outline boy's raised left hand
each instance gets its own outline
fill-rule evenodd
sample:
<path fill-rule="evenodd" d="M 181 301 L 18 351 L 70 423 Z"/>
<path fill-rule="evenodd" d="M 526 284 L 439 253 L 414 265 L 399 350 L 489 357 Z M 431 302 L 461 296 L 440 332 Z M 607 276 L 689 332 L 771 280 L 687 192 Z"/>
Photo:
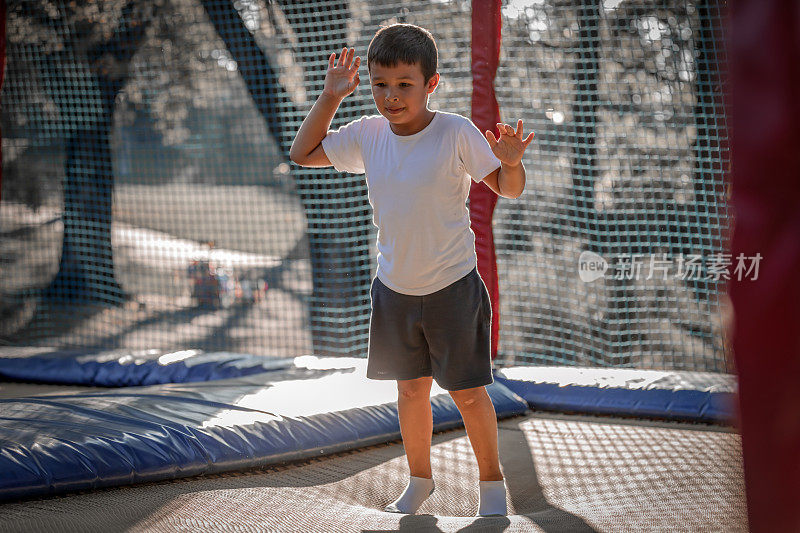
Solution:
<path fill-rule="evenodd" d="M 503 163 L 510 166 L 515 166 L 519 164 L 526 148 L 532 141 L 534 136 L 534 132 L 530 132 L 527 137 L 523 139 L 523 120 L 518 120 L 516 131 L 510 125 L 499 123 L 497 125 L 500 136 L 498 140 L 490 130 L 485 131 L 486 138 L 495 156 Z"/>

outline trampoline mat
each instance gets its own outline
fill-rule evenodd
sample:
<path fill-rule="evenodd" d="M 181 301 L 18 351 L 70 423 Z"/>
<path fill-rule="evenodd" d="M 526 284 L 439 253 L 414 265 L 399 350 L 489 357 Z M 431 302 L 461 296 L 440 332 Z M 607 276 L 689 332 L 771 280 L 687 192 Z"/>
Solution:
<path fill-rule="evenodd" d="M 408 473 L 402 445 L 399 441 L 294 464 L 230 474 L 213 475 L 17 502 L 0 505 L 0 530 L 7 531 L 329 531 L 333 532 L 402 530 L 425 531 L 747 531 L 740 435 L 727 428 L 702 425 L 537 413 L 499 421 L 500 457 L 508 488 L 509 517 L 476 518 L 478 470 L 463 428 L 433 435 L 432 459 L 436 490 L 415 515 L 389 514 L 380 510 L 404 488 Z"/>

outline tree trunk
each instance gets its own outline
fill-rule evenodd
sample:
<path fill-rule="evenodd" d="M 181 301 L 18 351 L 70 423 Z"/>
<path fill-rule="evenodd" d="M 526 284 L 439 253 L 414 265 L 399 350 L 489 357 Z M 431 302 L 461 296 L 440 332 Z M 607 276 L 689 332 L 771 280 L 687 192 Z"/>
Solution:
<path fill-rule="evenodd" d="M 353 310 L 369 303 L 370 265 L 370 213 L 365 180 L 360 176 L 300 169 L 294 172 L 298 192 L 307 218 L 313 286 L 310 316 L 314 353 L 319 355 L 357 356 L 365 352 L 368 317 L 353 314 Z M 201 0 L 212 23 L 234 59 L 256 107 L 266 122 L 269 130 L 287 160 L 290 146 L 295 132 L 294 128 L 286 128 L 286 124 L 300 125 L 301 113 L 293 104 L 278 80 L 278 75 L 231 3 Z M 317 1 L 281 1 L 281 7 L 299 42 L 296 54 L 326 59 L 331 52 L 340 51 L 346 43 L 348 2 L 325 2 L 324 7 Z M 325 74 L 324 66 L 306 73 L 305 83 L 315 91 Z M 344 103 L 336 117 L 347 118 L 354 99 L 351 95 Z M 326 213 L 337 212 L 333 220 Z"/>
<path fill-rule="evenodd" d="M 88 74 L 82 83 L 68 80 L 65 72 L 61 81 L 65 98 L 54 98 L 67 125 L 64 189 L 63 240 L 59 271 L 43 295 L 46 299 L 68 303 L 120 304 L 126 297 L 114 274 L 113 250 L 111 244 L 112 198 L 114 182 L 110 142 L 115 100 L 127 77 L 128 65 L 144 35 L 145 23 L 135 17 L 134 2 L 129 2 L 123 8 L 117 28 L 110 39 L 95 43 L 84 52 L 88 65 L 76 65 L 80 60 L 81 36 L 65 31 L 70 46 L 45 64 L 53 68 L 52 72 L 75 66 L 74 71 Z M 76 115 L 82 110 L 92 110 L 84 115 Z"/>

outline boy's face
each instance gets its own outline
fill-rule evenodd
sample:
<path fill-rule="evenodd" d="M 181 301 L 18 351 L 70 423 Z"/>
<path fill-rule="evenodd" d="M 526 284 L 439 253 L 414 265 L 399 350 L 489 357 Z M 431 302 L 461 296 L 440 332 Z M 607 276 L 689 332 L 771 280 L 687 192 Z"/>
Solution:
<path fill-rule="evenodd" d="M 437 86 L 439 79 L 439 73 L 434 74 L 429 80 L 425 80 L 419 64 L 412 64 L 398 63 L 394 68 L 374 63 L 369 66 L 372 92 L 375 103 L 380 113 L 384 116 L 394 125 L 412 125 L 424 118 L 427 111 L 427 99 Z"/>

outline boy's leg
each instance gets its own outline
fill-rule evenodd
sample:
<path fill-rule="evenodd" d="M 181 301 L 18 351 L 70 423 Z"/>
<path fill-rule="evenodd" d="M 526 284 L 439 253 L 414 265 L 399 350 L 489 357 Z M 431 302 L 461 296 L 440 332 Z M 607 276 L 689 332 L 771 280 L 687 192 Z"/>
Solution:
<path fill-rule="evenodd" d="M 487 289 L 475 267 L 469 274 L 442 290 L 423 298 L 423 329 L 430 348 L 432 373 L 440 387 L 448 390 L 462 415 L 470 441 L 478 462 L 481 481 L 502 480 L 499 465 L 497 439 L 497 422 L 493 405 L 484 386 L 493 382 L 491 358 L 491 302 Z"/>
<path fill-rule="evenodd" d="M 434 490 L 430 458 L 430 452 L 432 432 L 432 416 L 430 398 L 431 376 L 408 380 L 398 380 L 398 410 L 402 437 L 411 476 L 409 482 L 404 491 L 397 499 L 386 507 L 386 511 L 413 514 Z"/>
<path fill-rule="evenodd" d="M 432 384 L 432 377 L 421 377 L 416 379 L 404 380 L 398 380 L 398 409 L 401 434 L 411 476 L 426 478 L 432 478 L 430 455 L 432 432 L 432 415 L 430 399 L 430 392 Z"/>
<path fill-rule="evenodd" d="M 479 469 L 480 501 L 478 516 L 486 516 L 505 515 L 507 511 L 506 502 L 506 488 L 499 464 L 497 422 L 495 410 L 493 405 L 484 386 L 461 390 L 449 391 L 461 413 L 470 442 L 476 457 Z"/>
<path fill-rule="evenodd" d="M 455 402 L 463 418 L 468 436 L 478 464 L 480 481 L 496 481 L 504 479 L 500 469 L 498 450 L 498 436 L 496 412 L 487 392 L 485 386 L 481 386 L 462 390 L 450 391 L 451 396 Z"/>

